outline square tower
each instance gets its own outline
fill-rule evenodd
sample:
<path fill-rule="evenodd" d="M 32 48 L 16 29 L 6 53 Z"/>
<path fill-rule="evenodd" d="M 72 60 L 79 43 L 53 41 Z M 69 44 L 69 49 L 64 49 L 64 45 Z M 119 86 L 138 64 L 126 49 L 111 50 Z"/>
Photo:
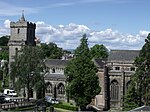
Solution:
<path fill-rule="evenodd" d="M 35 34 L 36 24 L 31 22 L 26 21 L 23 12 L 22 15 L 20 19 L 16 22 L 10 22 L 10 26 L 11 34 L 8 45 L 9 45 L 9 74 L 10 72 L 10 66 L 11 62 L 15 61 L 14 60 L 14 56 L 15 56 L 17 52 L 15 52 L 21 50 L 21 47 L 25 45 L 30 45 L 34 46 L 36 45 L 35 38 Z"/>
<path fill-rule="evenodd" d="M 34 23 L 29 22 L 25 20 L 23 12 L 22 15 L 20 19 L 18 20 L 20 21 L 15 22 L 11 22 L 10 25 L 11 35 L 9 41 L 9 61 L 12 62 L 14 55 L 15 57 L 16 51 L 16 50 L 20 50 L 21 48 L 21 46 L 26 45 L 31 45 L 35 46 L 36 45 L 35 40 L 35 34 L 36 24 Z"/>

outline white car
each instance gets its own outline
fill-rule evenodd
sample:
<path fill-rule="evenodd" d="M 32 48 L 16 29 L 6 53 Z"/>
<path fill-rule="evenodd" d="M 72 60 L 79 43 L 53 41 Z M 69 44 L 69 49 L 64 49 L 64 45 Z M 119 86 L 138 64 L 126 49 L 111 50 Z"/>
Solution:
<path fill-rule="evenodd" d="M 60 101 L 56 100 L 53 98 L 49 96 L 45 96 L 45 101 L 53 104 L 58 104 L 59 102 Z"/>
<path fill-rule="evenodd" d="M 4 89 L 4 95 L 16 97 L 17 95 L 17 94 L 14 90 L 10 89 Z"/>

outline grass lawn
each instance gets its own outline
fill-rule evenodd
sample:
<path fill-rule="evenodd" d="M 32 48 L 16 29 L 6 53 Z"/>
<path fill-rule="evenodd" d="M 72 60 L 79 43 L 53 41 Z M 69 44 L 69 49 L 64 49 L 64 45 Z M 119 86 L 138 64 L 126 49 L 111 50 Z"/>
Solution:
<path fill-rule="evenodd" d="M 55 108 L 53 109 L 57 112 L 74 112 L 70 110 L 67 110 L 59 108 Z"/>

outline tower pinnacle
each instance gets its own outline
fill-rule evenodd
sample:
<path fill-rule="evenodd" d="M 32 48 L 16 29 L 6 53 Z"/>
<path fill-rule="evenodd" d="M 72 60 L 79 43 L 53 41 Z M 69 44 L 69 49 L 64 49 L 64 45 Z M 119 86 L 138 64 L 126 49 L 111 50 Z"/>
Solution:
<path fill-rule="evenodd" d="M 22 15 L 19 21 L 25 21 L 24 12 L 24 10 L 22 10 Z"/>

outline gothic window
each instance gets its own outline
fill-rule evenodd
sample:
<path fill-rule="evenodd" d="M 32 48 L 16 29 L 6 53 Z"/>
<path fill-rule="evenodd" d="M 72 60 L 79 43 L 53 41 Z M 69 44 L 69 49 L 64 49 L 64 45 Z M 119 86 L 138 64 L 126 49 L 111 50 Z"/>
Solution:
<path fill-rule="evenodd" d="M 52 84 L 49 83 L 46 89 L 46 93 L 52 93 Z"/>
<path fill-rule="evenodd" d="M 128 81 L 126 85 L 127 91 L 131 83 L 131 81 Z"/>
<path fill-rule="evenodd" d="M 120 70 L 120 67 L 115 67 L 115 70 Z"/>
<path fill-rule="evenodd" d="M 52 73 L 55 73 L 55 68 L 52 68 Z"/>
<path fill-rule="evenodd" d="M 131 67 L 130 71 L 131 69 L 131 71 L 135 71 L 135 67 Z"/>
<path fill-rule="evenodd" d="M 110 94 L 111 100 L 119 100 L 119 83 L 115 80 L 114 79 L 111 83 L 110 88 Z"/>
<path fill-rule="evenodd" d="M 18 35 L 20 33 L 20 29 L 18 29 L 17 31 Z"/>
<path fill-rule="evenodd" d="M 61 82 L 58 87 L 58 94 L 65 94 L 65 88 L 63 84 Z"/>

